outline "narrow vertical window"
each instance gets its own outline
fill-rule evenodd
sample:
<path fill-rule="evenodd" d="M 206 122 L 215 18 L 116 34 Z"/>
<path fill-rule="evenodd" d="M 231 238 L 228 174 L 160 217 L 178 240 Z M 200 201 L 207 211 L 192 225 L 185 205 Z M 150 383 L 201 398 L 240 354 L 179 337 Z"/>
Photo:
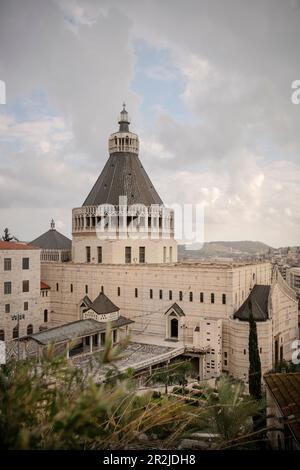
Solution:
<path fill-rule="evenodd" d="M 224 292 L 222 295 L 222 304 L 225 305 L 226 303 L 226 295 Z"/>
<path fill-rule="evenodd" d="M 28 257 L 26 258 L 22 258 L 22 269 L 24 270 L 28 270 L 29 268 L 29 259 Z"/>
<path fill-rule="evenodd" d="M 11 258 L 4 258 L 4 271 L 10 271 L 11 269 Z"/>
<path fill-rule="evenodd" d="M 200 303 L 203 303 L 204 301 L 204 294 L 202 291 L 200 294 Z"/>
<path fill-rule="evenodd" d="M 116 344 L 117 342 L 117 330 L 113 330 L 113 344 Z"/>
<path fill-rule="evenodd" d="M 97 249 L 97 255 L 98 263 L 102 263 L 102 246 L 98 246 Z"/>
<path fill-rule="evenodd" d="M 86 246 L 86 262 L 89 263 L 91 262 L 91 248 L 90 246 Z"/>
<path fill-rule="evenodd" d="M 213 293 L 211 293 L 211 303 L 214 304 L 215 302 L 215 294 Z"/>
<path fill-rule="evenodd" d="M 190 292 L 189 294 L 189 298 L 190 302 L 193 302 L 193 292 Z"/>
<path fill-rule="evenodd" d="M 117 290 L 117 295 L 120 296 L 121 294 L 121 290 L 119 286 Z"/>
<path fill-rule="evenodd" d="M 135 288 L 135 296 L 137 299 L 138 295 L 138 290 L 139 289 Z"/>
<path fill-rule="evenodd" d="M 131 263 L 131 247 L 127 246 L 126 248 L 125 246 L 125 263 Z"/>
<path fill-rule="evenodd" d="M 161 288 L 159 291 L 159 299 L 161 299 L 162 301 L 163 297 L 163 291 Z"/>
<path fill-rule="evenodd" d="M 7 281 L 8 282 L 4 282 L 4 294 L 11 294 L 12 290 L 12 286 L 11 282 Z"/>
<path fill-rule="evenodd" d="M 27 327 L 27 335 L 29 335 L 33 334 L 33 325 L 31 324 L 30 323 Z"/>
<path fill-rule="evenodd" d="M 19 337 L 19 330 L 18 325 L 14 327 L 13 330 L 13 339 L 15 339 Z"/>
<path fill-rule="evenodd" d="M 172 290 L 169 290 L 169 300 L 172 300 Z"/>
<path fill-rule="evenodd" d="M 24 280 L 23 283 L 23 292 L 29 292 L 29 280 Z"/>
<path fill-rule="evenodd" d="M 179 291 L 179 301 L 182 301 L 183 299 L 183 292 L 181 291 Z"/>
<path fill-rule="evenodd" d="M 149 294 L 150 299 L 153 299 L 153 289 L 150 289 Z"/>
<path fill-rule="evenodd" d="M 143 246 L 139 247 L 139 263 L 145 263 L 145 248 L 146 247 Z"/>

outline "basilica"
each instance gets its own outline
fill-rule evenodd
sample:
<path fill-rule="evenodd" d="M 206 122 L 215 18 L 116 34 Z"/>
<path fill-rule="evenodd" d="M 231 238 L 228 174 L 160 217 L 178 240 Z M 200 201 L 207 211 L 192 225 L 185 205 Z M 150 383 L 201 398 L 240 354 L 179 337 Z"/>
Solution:
<path fill-rule="evenodd" d="M 192 358 L 200 379 L 214 378 L 226 373 L 247 382 L 249 369 L 248 340 L 250 314 L 257 323 L 259 350 L 263 373 L 272 369 L 277 362 L 292 360 L 292 342 L 298 338 L 298 312 L 295 294 L 270 262 L 179 262 L 177 254 L 177 244 L 174 234 L 175 219 L 173 211 L 165 206 L 149 177 L 139 156 L 139 137 L 131 131 L 128 114 L 124 105 L 119 117 L 119 129 L 108 138 L 109 156 L 103 169 L 81 207 L 72 209 L 72 242 L 58 232 L 53 221 L 49 230 L 31 242 L 31 246 L 40 250 L 40 272 L 41 288 L 38 302 L 39 314 L 35 318 L 32 331 L 23 331 L 23 340 L 30 351 L 38 351 L 53 341 L 59 349 L 66 348 L 68 357 L 83 357 L 102 347 L 104 343 L 107 323 L 111 325 L 114 343 L 129 335 L 132 355 L 137 357 L 136 368 L 140 369 L 180 355 Z"/>

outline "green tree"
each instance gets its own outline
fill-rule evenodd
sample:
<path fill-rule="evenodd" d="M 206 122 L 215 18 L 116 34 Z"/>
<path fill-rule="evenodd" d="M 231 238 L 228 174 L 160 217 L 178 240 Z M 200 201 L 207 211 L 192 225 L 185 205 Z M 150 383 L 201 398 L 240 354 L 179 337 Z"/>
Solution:
<path fill-rule="evenodd" d="M 163 429 L 165 438 L 158 444 L 163 446 L 166 438 L 170 447 L 173 437 L 177 439 L 178 428 L 185 429 L 189 422 L 187 418 L 187 405 L 178 399 L 170 400 L 164 396 L 159 402 L 152 400 L 151 392 L 141 396 L 137 392 L 133 379 L 115 374 L 112 383 L 107 377 L 104 383 L 97 385 L 93 380 L 95 369 L 95 356 L 93 356 L 93 370 L 88 367 L 86 372 L 74 366 L 64 358 L 55 356 L 52 348 L 40 360 L 12 361 L 0 367 L 0 448 L 5 449 L 123 449 L 149 445 L 149 441 L 154 441 L 158 430 Z M 97 356 L 100 370 L 119 354 L 107 344 L 105 351 Z"/>
<path fill-rule="evenodd" d="M 4 230 L 4 235 L 2 236 L 2 240 L 7 242 L 11 242 L 13 240 L 18 241 L 16 237 L 10 234 L 9 230 L 10 229 L 6 228 Z"/>
<path fill-rule="evenodd" d="M 205 425 L 205 430 L 217 435 L 220 448 L 228 446 L 232 446 L 239 442 L 241 443 L 246 440 L 247 436 L 252 433 L 253 429 L 252 416 L 260 414 L 262 404 L 245 393 L 245 386 L 242 382 L 234 380 L 227 376 L 222 376 L 217 383 L 217 390 L 215 391 L 209 387 L 206 392 L 208 397 L 207 403 L 206 412 L 202 417 L 202 426 Z"/>
<path fill-rule="evenodd" d="M 191 373 L 192 367 L 191 363 L 188 361 L 176 360 L 166 365 L 161 367 L 160 367 L 152 373 L 151 377 L 149 378 L 149 382 L 153 384 L 161 384 L 165 385 L 165 393 L 168 394 L 168 386 L 177 384 L 181 385 L 185 385 L 187 376 Z"/>
<path fill-rule="evenodd" d="M 252 397 L 257 400 L 260 400 L 262 396 L 261 385 L 261 364 L 258 345 L 257 331 L 257 327 L 253 315 L 252 307 L 252 303 L 253 302 L 249 301 L 249 308 L 250 312 L 249 323 L 249 392 Z"/>

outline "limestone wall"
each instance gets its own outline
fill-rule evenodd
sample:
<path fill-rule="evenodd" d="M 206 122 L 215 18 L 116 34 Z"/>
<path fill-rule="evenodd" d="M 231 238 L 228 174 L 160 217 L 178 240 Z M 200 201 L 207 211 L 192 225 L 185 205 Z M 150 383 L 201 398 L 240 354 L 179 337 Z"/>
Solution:
<path fill-rule="evenodd" d="M 12 320 L 12 315 L 21 314 L 26 318 L 20 320 L 20 327 L 19 334 L 22 336 L 27 334 L 27 326 L 33 324 L 33 331 L 37 332 L 42 321 L 41 317 L 40 306 L 40 250 L 35 249 L 31 250 L 0 250 L 0 330 L 5 330 L 5 341 L 11 340 L 13 336 L 13 329 L 17 324 L 17 320 Z M 11 258 L 12 269 L 9 271 L 4 271 L 4 258 Z M 11 282 L 12 286 L 12 290 L 11 294 L 4 294 L 4 282 Z M 29 258 L 30 268 L 25 270 L 22 269 L 22 258 Z M 23 280 L 29 280 L 29 292 L 23 292 Z M 6 314 L 5 307 L 6 304 L 10 306 L 10 312 Z M 28 310 L 24 309 L 24 302 L 28 302 Z"/>

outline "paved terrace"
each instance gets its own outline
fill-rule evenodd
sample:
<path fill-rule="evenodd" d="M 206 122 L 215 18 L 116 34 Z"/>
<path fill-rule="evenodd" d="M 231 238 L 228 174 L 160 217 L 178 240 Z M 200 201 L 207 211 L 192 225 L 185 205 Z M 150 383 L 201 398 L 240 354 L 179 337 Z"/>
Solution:
<path fill-rule="evenodd" d="M 131 342 L 122 353 L 122 358 L 114 363 L 120 372 L 125 372 L 128 368 L 132 368 L 137 371 L 149 368 L 152 366 L 169 360 L 184 353 L 184 346 L 176 347 L 169 347 L 135 342 Z M 107 369 L 97 367 L 97 355 L 88 355 L 72 357 L 72 363 L 86 371 L 92 366 L 92 374 L 96 383 L 100 383 L 103 379 Z"/>

